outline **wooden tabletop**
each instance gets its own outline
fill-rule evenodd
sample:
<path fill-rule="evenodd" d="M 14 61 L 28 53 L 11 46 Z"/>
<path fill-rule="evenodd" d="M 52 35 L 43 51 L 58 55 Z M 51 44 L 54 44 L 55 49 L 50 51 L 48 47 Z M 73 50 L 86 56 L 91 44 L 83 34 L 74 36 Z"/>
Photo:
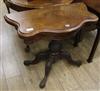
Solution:
<path fill-rule="evenodd" d="M 29 0 L 7 0 L 8 3 L 10 3 L 14 4 L 18 6 L 30 8 L 43 8 L 45 6 L 59 4 L 68 4 L 72 2 L 74 0 L 33 0 L 27 1 Z"/>
<path fill-rule="evenodd" d="M 36 35 L 42 33 L 68 33 L 74 31 L 82 26 L 84 23 L 89 22 L 95 22 L 99 19 L 98 18 L 97 16 L 93 14 L 88 11 L 86 6 L 84 5 L 86 4 L 80 3 L 75 3 L 77 4 L 66 5 L 50 7 L 36 10 L 31 10 L 27 11 L 19 12 L 8 14 L 5 16 L 5 20 L 9 23 L 18 27 L 18 34 L 22 35 L 20 36 L 28 37 Z"/>

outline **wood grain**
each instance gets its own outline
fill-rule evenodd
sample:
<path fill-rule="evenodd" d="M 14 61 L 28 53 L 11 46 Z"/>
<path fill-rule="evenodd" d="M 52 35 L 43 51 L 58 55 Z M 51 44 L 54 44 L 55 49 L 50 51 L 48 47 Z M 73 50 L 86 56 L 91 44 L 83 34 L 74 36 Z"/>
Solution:
<path fill-rule="evenodd" d="M 78 4 L 73 4 L 68 6 L 64 5 L 51 7 L 46 8 L 37 10 L 24 11 L 24 12 L 9 14 L 5 16 L 5 20 L 9 23 L 18 27 L 18 33 L 20 36 L 27 37 L 27 38 L 30 37 L 38 35 L 42 33 L 45 33 L 45 36 L 49 33 L 50 36 L 50 32 L 52 37 L 52 33 L 69 33 L 78 29 L 84 24 L 87 22 L 96 22 L 98 19 L 98 17 L 91 13 L 87 11 L 87 10 L 86 6 L 82 3 L 76 3 Z M 31 29 L 31 31 L 28 31 L 28 29 Z M 74 16 L 73 13 L 76 13 Z"/>

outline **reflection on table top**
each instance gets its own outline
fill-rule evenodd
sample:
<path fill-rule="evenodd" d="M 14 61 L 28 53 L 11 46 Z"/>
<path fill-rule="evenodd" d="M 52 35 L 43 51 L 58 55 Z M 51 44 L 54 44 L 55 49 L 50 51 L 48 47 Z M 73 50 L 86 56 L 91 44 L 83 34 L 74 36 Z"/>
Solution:
<path fill-rule="evenodd" d="M 80 3 L 76 3 L 78 4 L 65 5 L 60 6 L 56 6 L 40 9 L 36 10 L 32 10 L 21 12 L 12 13 L 5 16 L 6 21 L 10 22 L 8 23 L 13 23 L 13 24 L 18 26 L 18 29 L 21 34 L 24 34 L 24 36 L 33 36 L 39 33 L 43 32 L 60 33 L 64 33 L 73 31 L 77 29 L 83 25 L 84 23 L 89 22 L 94 22 L 98 20 L 98 17 L 97 16 L 93 14 L 88 11 L 86 6 L 84 5 L 86 4 Z"/>

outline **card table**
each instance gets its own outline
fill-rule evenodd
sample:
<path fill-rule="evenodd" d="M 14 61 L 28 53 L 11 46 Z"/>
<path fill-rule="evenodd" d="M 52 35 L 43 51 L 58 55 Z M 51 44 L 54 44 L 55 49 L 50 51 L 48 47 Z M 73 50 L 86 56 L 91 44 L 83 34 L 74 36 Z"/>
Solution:
<path fill-rule="evenodd" d="M 33 42 L 31 41 L 34 41 L 34 43 L 39 40 L 43 38 L 47 38 L 51 40 L 51 41 L 48 46 L 48 49 L 45 51 L 40 52 L 37 54 L 36 55 L 35 59 L 31 60 L 28 60 L 24 61 L 24 63 L 27 67 L 28 66 L 32 64 L 36 64 L 40 62 L 40 60 L 48 60 L 46 61 L 45 70 L 45 75 L 43 79 L 40 83 L 40 88 L 46 87 L 45 86 L 47 79 L 53 64 L 54 63 L 58 60 L 56 59 L 67 59 L 67 61 L 71 64 L 78 66 L 79 66 L 82 64 L 81 61 L 72 59 L 71 55 L 66 51 L 62 49 L 62 45 L 61 40 L 65 39 L 63 38 L 68 38 L 68 39 L 75 35 L 81 28 L 84 24 L 89 23 L 93 23 L 98 21 L 98 17 L 94 14 L 88 11 L 86 5 L 83 3 L 74 3 L 76 4 L 64 5 L 54 6 L 40 9 L 24 11 L 22 12 L 18 12 L 5 15 L 4 17 L 6 21 L 7 22 L 12 25 L 16 27 L 17 29 L 17 33 L 21 39 L 22 39 L 25 41 L 26 45 L 30 45 L 28 44 Z"/>

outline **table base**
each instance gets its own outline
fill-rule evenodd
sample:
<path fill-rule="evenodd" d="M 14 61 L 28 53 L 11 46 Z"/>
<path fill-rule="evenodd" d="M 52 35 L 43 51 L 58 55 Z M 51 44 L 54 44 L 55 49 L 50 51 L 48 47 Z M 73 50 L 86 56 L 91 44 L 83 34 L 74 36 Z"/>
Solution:
<path fill-rule="evenodd" d="M 57 40 L 52 40 L 49 44 L 48 48 L 49 49 L 43 52 L 38 53 L 35 58 L 34 60 L 28 60 L 24 61 L 24 65 L 29 66 L 30 65 L 39 63 L 41 60 L 47 60 L 45 66 L 45 75 L 42 81 L 41 81 L 39 86 L 41 87 L 39 88 L 44 88 L 46 84 L 47 80 L 48 77 L 53 64 L 58 60 L 56 59 L 66 59 L 70 64 L 75 65 L 79 67 L 82 63 L 81 61 L 77 60 L 73 60 L 71 56 L 67 51 L 63 51 L 62 49 L 62 45 L 61 41 Z"/>

